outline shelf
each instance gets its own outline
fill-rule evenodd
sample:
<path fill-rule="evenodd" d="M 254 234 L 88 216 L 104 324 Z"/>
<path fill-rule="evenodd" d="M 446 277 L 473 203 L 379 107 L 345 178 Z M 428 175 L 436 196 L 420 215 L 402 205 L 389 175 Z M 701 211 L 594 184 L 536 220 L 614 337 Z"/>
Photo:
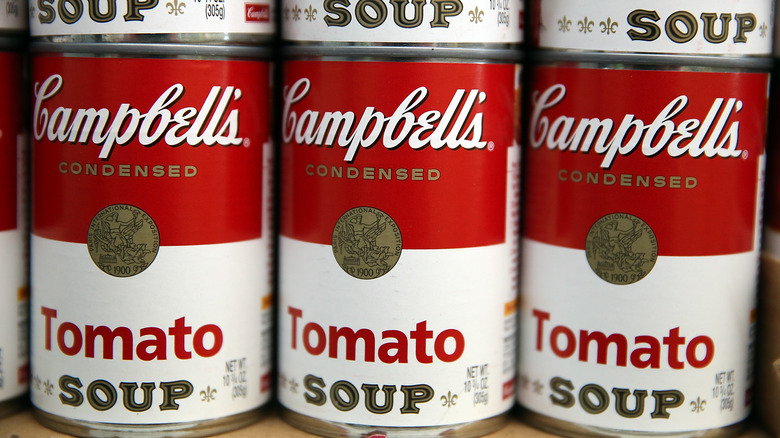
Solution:
<path fill-rule="evenodd" d="M 257 423 L 243 429 L 229 433 L 219 435 L 220 438 L 310 438 L 314 436 L 291 427 L 284 422 L 273 411 Z M 38 424 L 34 419 L 30 411 L 26 410 L 0 420 L 0 438 L 67 438 L 71 436 L 52 431 Z M 489 435 L 485 438 L 550 438 L 555 436 L 534 429 L 524 424 L 515 417 L 510 422 L 506 427 L 495 433 Z M 738 438 L 770 438 L 770 435 L 755 427 L 751 427 L 744 433 Z"/>

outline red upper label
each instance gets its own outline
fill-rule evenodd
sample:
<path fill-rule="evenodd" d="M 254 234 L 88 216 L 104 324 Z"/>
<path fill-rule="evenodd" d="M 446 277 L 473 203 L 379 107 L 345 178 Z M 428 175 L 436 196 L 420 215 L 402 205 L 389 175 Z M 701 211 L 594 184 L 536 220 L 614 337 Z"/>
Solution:
<path fill-rule="evenodd" d="M 688 256 L 728 254 L 752 250 L 756 237 L 756 216 L 760 171 L 759 157 L 764 153 L 765 142 L 768 74 L 590 69 L 543 67 L 534 71 L 525 179 L 527 183 L 524 211 L 526 237 L 556 245 L 584 250 L 587 231 L 601 217 L 610 213 L 628 213 L 639 217 L 649 225 L 657 236 L 659 255 Z"/>
<path fill-rule="evenodd" d="M 151 216 L 159 228 L 161 245 L 186 245 L 220 243 L 256 238 L 261 235 L 263 144 L 269 142 L 269 64 L 261 61 L 231 61 L 111 58 L 79 58 L 55 56 L 40 56 L 33 59 L 33 233 L 46 238 L 81 243 L 86 243 L 88 227 L 95 214 L 110 204 L 130 204 L 142 209 Z"/>
<path fill-rule="evenodd" d="M 391 216 L 400 227 L 404 248 L 417 249 L 474 247 L 505 242 L 507 189 L 507 148 L 514 143 L 518 119 L 519 90 L 515 88 L 517 70 L 512 64 L 477 64 L 299 61 L 286 63 L 282 111 L 282 234 L 299 240 L 331 245 L 334 226 L 341 215 L 352 208 L 362 206 L 378 208 Z"/>
<path fill-rule="evenodd" d="M 22 92 L 23 88 L 22 59 L 19 54 L 7 52 L 0 52 L 0 63 L 3 67 L 0 71 L 0 106 L 3 110 L 0 117 L 0 231 L 8 230 L 17 228 L 17 195 L 18 185 L 17 178 L 19 173 L 17 169 L 18 137 L 23 131 L 23 119 Z"/>

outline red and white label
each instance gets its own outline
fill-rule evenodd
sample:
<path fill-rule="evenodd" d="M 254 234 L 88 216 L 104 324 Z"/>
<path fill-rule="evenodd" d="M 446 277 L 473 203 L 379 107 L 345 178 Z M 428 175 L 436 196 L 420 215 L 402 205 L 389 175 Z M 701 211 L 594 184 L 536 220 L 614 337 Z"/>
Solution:
<path fill-rule="evenodd" d="M 271 294 L 270 289 L 270 197 L 271 153 L 269 101 L 270 66 L 267 62 L 164 59 L 86 58 L 44 55 L 33 58 L 33 175 L 33 277 L 36 293 L 32 304 L 33 402 L 42 410 L 69 418 L 110 423 L 176 423 L 216 418 L 254 409 L 269 399 Z M 139 240 L 134 226 L 147 227 L 152 219 L 160 252 L 135 275 L 116 277 L 152 248 Z M 100 225 L 113 240 L 102 244 L 88 241 Z M 135 394 L 129 403 L 123 394 Z M 137 213 L 131 224 L 129 211 Z"/>
<path fill-rule="evenodd" d="M 280 401 L 289 409 L 327 421 L 382 426 L 440 426 L 497 416 L 511 407 L 514 382 L 517 232 L 519 200 L 519 67 L 513 64 L 295 61 L 286 63 L 282 105 L 282 208 L 280 254 Z M 345 211 L 381 211 L 392 219 L 401 257 L 383 276 L 356 278 L 346 272 L 334 254 L 334 230 Z M 372 247 L 365 227 L 356 241 L 359 246 Z"/>
<path fill-rule="evenodd" d="M 753 339 L 759 230 L 763 180 L 768 74 L 540 67 L 534 70 L 528 136 L 522 279 L 519 401 L 530 410 L 561 420 L 611 429 L 667 432 L 706 429 L 734 424 L 746 417 L 750 405 L 751 371 L 749 365 Z M 612 251 L 594 264 L 588 242 L 600 219 L 610 216 L 634 218 L 634 224 L 600 228 Z M 653 232 L 657 259 L 648 264 L 634 241 Z M 639 275 L 630 283 L 604 281 L 616 263 Z"/>
<path fill-rule="evenodd" d="M 23 62 L 20 53 L 0 52 L 0 62 L 4 67 L 0 73 L 0 105 L 3 115 L 0 119 L 0 271 L 0 401 L 11 399 L 26 392 L 28 383 L 28 304 L 27 262 L 26 191 L 25 157 L 27 145 L 23 124 Z"/>
<path fill-rule="evenodd" d="M 618 2 L 606 0 L 534 0 L 533 37 L 535 45 L 546 48 L 622 52 L 647 53 L 728 55 L 771 55 L 774 21 L 774 2 L 770 0 L 722 0 L 705 2 L 685 0 L 626 0 Z"/>

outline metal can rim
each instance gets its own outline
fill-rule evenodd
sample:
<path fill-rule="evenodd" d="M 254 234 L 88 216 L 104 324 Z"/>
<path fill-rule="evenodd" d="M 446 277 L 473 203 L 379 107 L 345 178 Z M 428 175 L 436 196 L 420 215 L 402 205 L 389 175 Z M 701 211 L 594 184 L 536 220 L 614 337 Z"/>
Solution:
<path fill-rule="evenodd" d="M 283 47 L 283 54 L 285 58 L 290 58 L 311 56 L 326 57 L 343 57 L 352 60 L 363 58 L 401 58 L 418 59 L 422 58 L 449 59 L 455 59 L 467 61 L 476 60 L 488 60 L 518 62 L 522 61 L 524 57 L 523 51 L 518 48 L 505 48 L 478 46 L 431 46 L 409 45 L 319 45 L 295 45 Z"/>
<path fill-rule="evenodd" d="M 5 51 L 24 51 L 27 47 L 25 38 L 12 37 L 0 34 L 0 50 Z"/>
<path fill-rule="evenodd" d="M 31 41 L 52 43 L 85 44 L 95 43 L 106 44 L 170 44 L 191 45 L 246 46 L 269 45 L 273 43 L 277 37 L 275 33 L 258 33 L 254 34 L 240 33 L 208 32 L 196 33 L 127 33 L 98 34 L 94 33 L 65 35 L 61 34 L 31 34 Z"/>
<path fill-rule="evenodd" d="M 676 55 L 649 53 L 584 52 L 577 52 L 566 50 L 534 50 L 529 57 L 533 62 L 547 62 L 552 61 L 581 63 L 590 62 L 601 64 L 622 64 L 642 66 L 667 66 L 671 68 L 678 67 L 705 67 L 712 68 L 766 70 L 772 68 L 772 58 L 766 57 L 691 55 Z"/>
<path fill-rule="evenodd" d="M 260 58 L 270 57 L 272 52 L 271 48 L 260 46 L 237 46 L 217 45 L 133 43 L 72 43 L 32 42 L 29 50 L 34 54 L 46 52 L 100 55 L 114 54 L 119 55 L 130 55 L 140 57 L 198 56 L 230 56 Z"/>

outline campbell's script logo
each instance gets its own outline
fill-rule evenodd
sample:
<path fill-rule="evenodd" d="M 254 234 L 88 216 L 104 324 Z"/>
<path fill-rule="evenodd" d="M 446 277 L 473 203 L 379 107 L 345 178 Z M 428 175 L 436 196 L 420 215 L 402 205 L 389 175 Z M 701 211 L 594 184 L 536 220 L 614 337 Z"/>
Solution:
<path fill-rule="evenodd" d="M 487 93 L 476 89 L 457 89 L 445 110 L 427 110 L 418 115 L 413 112 L 428 99 L 430 92 L 424 85 L 409 93 L 387 116 L 373 106 L 367 107 L 359 115 L 352 111 L 327 111 L 323 112 L 307 109 L 297 113 L 295 106 L 302 103 L 311 90 L 311 80 L 303 78 L 284 88 L 282 129 L 283 141 L 289 144 L 292 140 L 301 145 L 330 147 L 337 145 L 346 150 L 344 161 L 353 162 L 360 148 L 369 149 L 381 142 L 386 149 L 396 149 L 406 143 L 415 151 L 429 146 L 434 149 L 484 149 L 489 143 L 482 140 L 483 126 L 483 114 L 475 109 L 487 100 Z"/>
<path fill-rule="evenodd" d="M 671 100 L 649 123 L 636 118 L 634 114 L 627 114 L 619 121 L 608 118 L 603 119 L 562 115 L 551 117 L 546 115 L 565 99 L 567 91 L 563 84 L 554 84 L 542 92 L 536 91 L 532 95 L 531 134 L 531 147 L 538 148 L 544 146 L 550 150 L 598 154 L 603 156 L 601 167 L 608 170 L 619 156 L 625 156 L 640 150 L 645 157 L 652 157 L 664 152 L 675 158 L 685 155 L 695 158 L 703 156 L 709 158 L 735 158 L 747 155 L 747 151 L 738 149 L 739 131 L 739 121 L 729 121 L 731 116 L 740 112 L 743 106 L 742 101 L 735 98 L 715 98 L 704 119 L 694 118 L 680 120 L 689 102 L 688 96 L 681 95 Z"/>
<path fill-rule="evenodd" d="M 136 139 L 143 146 L 152 146 L 162 140 L 171 147 L 186 144 L 192 146 L 207 145 L 236 146 L 244 144 L 244 139 L 238 136 L 239 109 L 229 109 L 230 104 L 240 99 L 242 95 L 241 89 L 230 86 L 213 86 L 199 109 L 195 107 L 182 107 L 175 111 L 170 108 L 186 94 L 184 85 L 177 83 L 162 92 L 153 104 L 144 112 L 127 103 L 121 103 L 115 108 L 72 108 L 61 106 L 49 108 L 44 105 L 59 94 L 65 84 L 62 76 L 55 74 L 34 86 L 33 127 L 34 138 L 39 141 L 45 138 L 52 143 L 91 144 L 102 146 L 98 157 L 108 161 L 116 145 L 123 146 Z"/>
<path fill-rule="evenodd" d="M 244 3 L 245 11 L 245 22 L 259 22 L 266 23 L 271 21 L 270 4 L 261 3 Z"/>

